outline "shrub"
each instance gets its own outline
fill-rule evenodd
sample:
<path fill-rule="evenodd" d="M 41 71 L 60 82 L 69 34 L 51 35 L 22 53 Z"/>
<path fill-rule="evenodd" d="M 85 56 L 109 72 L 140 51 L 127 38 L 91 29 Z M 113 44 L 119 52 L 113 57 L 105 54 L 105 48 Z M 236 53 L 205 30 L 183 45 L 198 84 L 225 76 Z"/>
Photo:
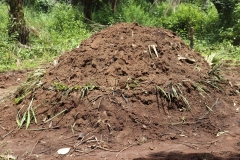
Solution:
<path fill-rule="evenodd" d="M 164 15 L 159 16 L 159 20 L 157 21 L 161 21 L 164 28 L 167 28 L 177 32 L 178 33 L 184 38 L 188 37 L 190 27 L 194 27 L 195 32 L 195 36 L 199 38 L 204 38 L 209 34 L 214 32 L 214 28 L 216 28 L 216 26 L 218 18 L 217 11 L 212 7 L 208 10 L 205 12 L 199 7 L 195 5 L 187 3 L 181 3 L 176 10 L 176 12 L 171 11 L 167 13 L 163 12 L 163 8 L 165 8 L 166 7 L 158 6 L 161 14 L 165 13 L 164 14 Z M 201 36 L 204 35 L 204 37 Z"/>
<path fill-rule="evenodd" d="M 123 4 L 122 12 L 123 16 L 123 20 L 126 22 L 136 22 L 142 25 L 150 26 L 154 26 L 155 23 L 154 20 L 149 13 L 148 10 L 147 10 L 150 5 L 151 4 L 141 1 L 129 0 L 124 6 Z"/>
<path fill-rule="evenodd" d="M 9 40 L 7 32 L 8 10 L 6 5 L 0 4 L 0 11 L 5 14 L 0 14 L 0 18 L 1 22 L 0 27 L 1 34 L 0 35 L 0 70 L 7 70 L 17 68 L 17 63 L 19 60 L 22 64 L 21 68 L 26 68 L 37 67 L 41 63 L 45 63 L 52 60 L 55 56 L 60 54 L 64 51 L 69 50 L 76 47 L 83 39 L 88 38 L 90 34 L 82 20 L 82 11 L 76 8 L 73 8 L 69 5 L 56 3 L 50 12 L 40 12 L 33 9 L 34 8 L 25 7 L 25 18 L 28 26 L 31 32 L 30 37 L 30 41 L 28 46 L 23 46 L 13 41 Z"/>

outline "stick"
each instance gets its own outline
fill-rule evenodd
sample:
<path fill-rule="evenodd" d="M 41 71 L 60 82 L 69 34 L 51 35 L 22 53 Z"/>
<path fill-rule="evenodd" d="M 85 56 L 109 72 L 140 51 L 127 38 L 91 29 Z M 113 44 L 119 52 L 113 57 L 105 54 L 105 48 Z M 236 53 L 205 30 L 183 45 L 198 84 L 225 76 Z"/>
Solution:
<path fill-rule="evenodd" d="M 149 44 L 148 46 L 150 57 L 151 59 L 153 57 L 151 52 L 151 48 Z"/>
<path fill-rule="evenodd" d="M 213 140 L 215 141 L 208 142 L 206 143 L 212 144 L 219 141 L 220 140 Z"/>
<path fill-rule="evenodd" d="M 181 124 L 182 125 L 195 124 L 198 122 L 188 122 L 184 121 L 186 122 L 180 122 L 170 123 L 167 125 L 180 125 Z"/>
<path fill-rule="evenodd" d="M 156 86 L 156 88 L 156 95 L 158 107 L 159 113 L 160 111 L 159 103 L 158 90 Z M 163 111 L 165 112 L 165 110 Z M 165 114 L 166 114 L 167 113 L 165 113 Z"/>
<path fill-rule="evenodd" d="M 119 150 L 112 150 L 99 146 L 96 147 L 98 148 L 106 151 L 115 152 L 119 152 Z"/>
<path fill-rule="evenodd" d="M 18 128 L 14 129 L 1 137 L 1 139 L 3 139 L 10 134 L 17 129 Z"/>
<path fill-rule="evenodd" d="M 211 112 L 209 111 L 208 111 L 201 117 L 197 119 L 201 120 L 204 119 L 206 115 L 207 115 Z M 217 99 L 210 109 L 213 111 L 213 109 L 216 105 L 218 102 L 219 98 L 217 98 Z"/>
<path fill-rule="evenodd" d="M 0 127 L 4 130 L 6 130 L 1 124 Z"/>
<path fill-rule="evenodd" d="M 101 98 L 98 105 L 98 112 L 103 98 L 103 97 L 101 97 Z"/>
<path fill-rule="evenodd" d="M 57 114 L 51 118 L 45 121 L 44 123 L 46 123 L 50 121 L 56 117 L 60 115 L 68 109 L 66 109 L 62 111 Z"/>
<path fill-rule="evenodd" d="M 124 148 L 117 153 L 116 158 L 117 158 L 120 153 L 126 150 L 136 144 L 130 144 L 130 145 Z"/>
<path fill-rule="evenodd" d="M 198 146 L 190 143 L 189 144 L 178 142 L 174 142 L 176 143 L 185 145 L 189 147 L 197 150 L 198 148 Z M 191 147 L 191 145 L 192 145 L 192 146 Z"/>
<path fill-rule="evenodd" d="M 51 129 L 59 129 L 60 127 L 59 126 L 55 126 L 55 127 L 48 128 L 44 128 L 34 129 L 27 129 L 30 131 L 39 131 Z"/>
<path fill-rule="evenodd" d="M 37 154 L 41 154 L 46 152 L 52 149 L 48 149 L 43 151 L 42 151 L 39 153 Z"/>
<path fill-rule="evenodd" d="M 127 104 L 128 104 L 128 99 L 126 98 L 125 97 L 123 93 L 121 95 Z"/>
<path fill-rule="evenodd" d="M 32 150 L 31 151 L 29 156 L 31 156 L 32 153 L 34 149 L 39 142 L 40 141 L 37 141 L 34 146 Z"/>
<path fill-rule="evenodd" d="M 85 140 L 80 142 L 81 143 L 77 143 L 75 146 L 74 145 L 75 151 L 77 147 L 82 144 L 94 138 L 95 138 L 95 136 L 91 136 L 91 137 Z"/>
<path fill-rule="evenodd" d="M 220 140 L 213 140 L 215 141 L 207 142 L 207 144 L 210 144 L 206 146 L 210 146 L 214 143 L 218 142 Z"/>
<path fill-rule="evenodd" d="M 159 57 L 157 52 L 156 47 L 155 45 L 151 45 L 157 57 Z"/>
<path fill-rule="evenodd" d="M 80 135 L 77 134 L 75 134 L 66 138 L 63 139 L 65 140 L 69 139 L 73 137 L 78 137 Z"/>

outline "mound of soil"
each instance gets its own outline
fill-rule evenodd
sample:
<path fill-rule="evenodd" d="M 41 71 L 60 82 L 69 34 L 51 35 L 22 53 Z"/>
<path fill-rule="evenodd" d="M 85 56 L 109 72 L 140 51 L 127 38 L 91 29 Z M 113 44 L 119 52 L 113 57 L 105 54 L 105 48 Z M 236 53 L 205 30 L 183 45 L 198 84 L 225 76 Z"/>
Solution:
<path fill-rule="evenodd" d="M 178 140 L 185 137 L 197 139 L 201 142 L 200 138 L 204 136 L 204 141 L 209 141 L 226 130 L 229 126 L 227 117 L 234 117 L 236 109 L 233 105 L 233 99 L 228 97 L 237 97 L 239 89 L 235 86 L 231 86 L 219 73 L 219 66 L 211 68 L 200 54 L 190 50 L 186 44 L 173 32 L 159 28 L 144 27 L 137 24 L 120 23 L 95 34 L 89 39 L 84 41 L 75 49 L 60 56 L 56 65 L 49 68 L 41 81 L 40 86 L 25 98 L 16 108 L 16 113 L 24 105 L 28 107 L 31 101 L 38 121 L 37 125 L 31 122 L 30 129 L 39 130 L 48 128 L 59 129 L 63 128 L 67 129 L 65 136 L 74 133 L 67 140 L 75 143 L 71 145 L 75 151 L 88 152 L 97 149 L 112 150 L 118 150 L 125 146 L 155 141 Z M 20 93 L 15 96 L 19 97 Z"/>

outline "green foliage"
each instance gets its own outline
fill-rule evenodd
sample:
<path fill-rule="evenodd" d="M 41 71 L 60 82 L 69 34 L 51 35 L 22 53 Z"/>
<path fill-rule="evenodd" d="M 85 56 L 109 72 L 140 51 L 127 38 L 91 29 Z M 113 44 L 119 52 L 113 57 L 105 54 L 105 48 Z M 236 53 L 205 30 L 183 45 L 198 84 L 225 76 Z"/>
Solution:
<path fill-rule="evenodd" d="M 117 6 L 117 9 L 115 14 L 113 14 L 108 4 L 104 4 L 102 8 L 101 9 L 94 12 L 93 15 L 93 20 L 102 24 L 112 24 L 122 22 L 136 22 L 142 25 L 149 26 L 153 26 L 155 23 L 154 19 L 148 11 L 151 5 L 152 4 L 144 0 L 122 0 L 121 2 L 120 0 Z"/>
<path fill-rule="evenodd" d="M 102 4 L 102 8 L 93 12 L 92 18 L 97 22 L 101 24 L 107 25 L 110 24 L 116 23 L 118 21 L 117 18 L 116 14 L 113 14 L 108 4 Z"/>
<path fill-rule="evenodd" d="M 16 118 L 16 122 L 18 126 L 18 128 L 21 128 L 25 122 L 26 124 L 26 128 L 27 130 L 29 126 L 32 118 L 34 118 L 34 121 L 37 125 L 37 120 L 34 109 L 33 110 L 32 105 L 33 99 L 32 99 L 26 111 L 22 114 L 21 115 L 21 110 L 22 110 L 24 106 L 19 110 L 17 115 Z"/>
<path fill-rule="evenodd" d="M 24 69 L 25 68 L 34 68 L 38 67 L 41 63 L 46 63 L 53 60 L 53 58 L 59 55 L 64 51 L 69 50 L 76 47 L 83 40 L 90 36 L 90 33 L 81 18 L 83 15 L 82 10 L 77 8 L 73 8 L 69 5 L 63 4 L 55 4 L 51 11 L 46 13 L 33 10 L 34 8 L 25 7 L 25 18 L 27 22 L 27 25 L 30 31 L 30 41 L 28 45 L 24 46 L 13 41 L 9 39 L 7 31 L 8 15 L 8 9 L 6 5 L 0 3 L 0 11 L 4 14 L 0 14 L 0 18 L 1 22 L 0 27 L 0 70 Z M 18 63 L 18 62 L 20 62 L 20 67 Z"/>
<path fill-rule="evenodd" d="M 83 99 L 86 95 L 87 97 L 88 91 L 90 91 L 95 89 L 99 89 L 99 87 L 92 84 L 92 82 L 90 82 L 84 86 L 81 87 L 81 96 Z"/>
<path fill-rule="evenodd" d="M 36 0 L 34 5 L 34 9 L 37 11 L 42 12 L 46 12 L 51 11 L 49 10 L 53 7 L 53 3 L 52 5 L 49 0 Z"/>
<path fill-rule="evenodd" d="M 233 42 L 233 44 L 238 45 L 240 45 L 240 1 L 236 6 L 235 10 L 234 8 L 233 17 L 233 26 L 225 29 L 221 29 L 223 30 L 220 35 L 221 35 L 222 39 L 227 39 Z"/>
<path fill-rule="evenodd" d="M 28 7 L 38 12 L 45 12 L 45 13 L 49 11 L 50 11 L 54 4 L 54 1 L 50 0 L 23 0 L 23 3 L 24 7 Z"/>
<path fill-rule="evenodd" d="M 53 85 L 56 89 L 56 90 L 61 91 L 66 91 L 70 88 L 68 86 L 62 83 L 57 82 L 53 82 L 52 86 Z"/>
<path fill-rule="evenodd" d="M 214 5 L 208 0 L 207 5 L 203 8 L 201 0 L 193 1 L 181 1 L 181 4 L 174 8 L 170 3 L 162 1 L 156 5 L 152 5 L 153 1 L 139 0 L 120 0 L 117 5 L 116 13 L 113 14 L 110 5 L 104 1 L 99 1 L 94 3 L 93 12 L 93 23 L 95 22 L 106 25 L 122 22 L 136 22 L 142 25 L 149 26 L 161 27 L 175 31 L 188 43 L 189 28 L 194 26 L 195 32 L 195 50 L 202 52 L 206 55 L 216 54 L 214 60 L 224 59 L 233 57 L 239 59 L 239 48 L 231 45 L 239 45 L 240 41 L 240 2 L 236 3 L 232 18 L 234 22 L 232 26 L 225 28 L 221 26 L 218 13 Z M 89 28 L 84 21 L 83 14 L 83 6 L 79 6 L 73 7 L 64 0 L 59 1 L 41 0 L 24 0 L 25 10 L 25 17 L 30 33 L 30 43 L 26 46 L 20 45 L 8 37 L 8 31 L 7 27 L 8 21 L 8 6 L 4 3 L 0 3 L 0 21 L 0 70 L 5 70 L 20 69 L 38 67 L 40 64 L 50 62 L 55 57 L 65 51 L 76 47 L 84 39 L 88 38 L 91 34 L 88 29 Z M 228 53 L 226 57 L 221 56 L 224 52 Z M 229 5 L 224 1 L 219 1 L 224 3 L 224 5 Z"/>
<path fill-rule="evenodd" d="M 124 5 L 123 9 L 122 10 L 124 14 L 124 21 L 127 22 L 136 22 L 142 25 L 146 25 L 151 26 L 153 24 L 151 20 L 150 15 L 144 10 L 144 6 L 141 6 L 143 5 L 137 3 L 136 1 L 132 0 L 130 0 L 128 5 Z"/>
<path fill-rule="evenodd" d="M 218 18 L 217 12 L 216 9 L 211 8 L 205 12 L 199 7 L 195 5 L 186 3 L 182 3 L 175 9 L 176 11 L 167 8 L 164 13 L 163 10 L 163 6 L 158 6 L 158 7 L 160 11 L 158 14 L 159 20 L 157 21 L 161 21 L 164 28 L 167 28 L 172 30 L 178 33 L 184 38 L 188 38 L 189 32 L 190 27 L 194 27 L 195 32 L 195 36 L 198 38 L 203 38 L 205 39 L 207 34 L 208 35 L 214 32 L 215 25 L 217 24 Z"/>

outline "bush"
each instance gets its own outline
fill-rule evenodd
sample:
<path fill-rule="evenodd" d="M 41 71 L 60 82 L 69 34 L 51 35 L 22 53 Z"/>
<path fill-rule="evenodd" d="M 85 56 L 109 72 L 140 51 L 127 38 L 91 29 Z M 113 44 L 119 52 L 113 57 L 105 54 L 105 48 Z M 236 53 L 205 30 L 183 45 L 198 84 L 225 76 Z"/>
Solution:
<path fill-rule="evenodd" d="M 204 39 L 210 34 L 215 32 L 216 25 L 218 20 L 218 15 L 216 9 L 212 7 L 208 10 L 205 12 L 199 7 L 195 5 L 187 3 L 182 3 L 177 7 L 175 14 L 171 9 L 170 12 L 162 12 L 165 7 L 161 6 L 158 6 L 158 10 L 159 9 L 161 14 L 165 14 L 163 15 L 157 15 L 159 16 L 159 20 L 158 21 L 162 23 L 161 25 L 165 28 L 170 29 L 180 34 L 183 38 L 187 38 L 188 36 L 190 27 L 194 27 L 196 37 Z"/>
<path fill-rule="evenodd" d="M 22 66 L 18 69 L 36 67 L 41 63 L 45 63 L 51 60 L 56 56 L 67 50 L 71 50 L 81 43 L 82 40 L 89 37 L 90 33 L 86 28 L 86 25 L 83 23 L 82 18 L 83 14 L 81 9 L 73 8 L 69 5 L 57 3 L 52 9 L 52 11 L 46 13 L 37 11 L 32 8 L 25 7 L 25 18 L 27 25 L 31 32 L 30 37 L 30 41 L 28 46 L 23 46 L 18 43 L 9 40 L 7 32 L 8 14 L 8 10 L 6 5 L 0 4 L 0 13 L 1 11 L 0 18 L 1 22 L 0 27 L 0 56 L 0 70 L 17 69 L 17 61 L 22 61 Z"/>
<path fill-rule="evenodd" d="M 153 19 L 151 17 L 147 9 L 149 5 L 148 3 L 144 3 L 144 5 L 142 1 L 140 1 L 140 2 L 132 0 L 128 0 L 130 1 L 128 2 L 123 6 L 122 11 L 123 16 L 122 16 L 124 21 L 127 22 L 136 22 L 142 25 L 151 26 L 153 26 L 155 24 Z"/>
<path fill-rule="evenodd" d="M 25 8 L 26 7 L 36 10 L 34 11 L 43 12 L 45 13 L 51 11 L 52 6 L 53 8 L 54 2 L 55 1 L 49 0 L 23 0 L 23 4 Z"/>
<path fill-rule="evenodd" d="M 234 11 L 234 17 L 233 15 L 234 23 L 234 24 L 232 32 L 233 32 L 232 36 L 233 42 L 235 45 L 240 45 L 240 2 L 239 2 L 236 7 Z"/>
<path fill-rule="evenodd" d="M 149 12 L 149 8 L 151 5 L 151 3 L 147 2 L 144 0 L 123 0 L 118 2 L 117 9 L 115 14 L 113 14 L 108 4 L 102 4 L 103 7 L 93 12 L 93 20 L 99 23 L 104 24 L 112 24 L 122 22 L 136 22 L 142 25 L 152 26 L 155 24 L 154 20 Z"/>

